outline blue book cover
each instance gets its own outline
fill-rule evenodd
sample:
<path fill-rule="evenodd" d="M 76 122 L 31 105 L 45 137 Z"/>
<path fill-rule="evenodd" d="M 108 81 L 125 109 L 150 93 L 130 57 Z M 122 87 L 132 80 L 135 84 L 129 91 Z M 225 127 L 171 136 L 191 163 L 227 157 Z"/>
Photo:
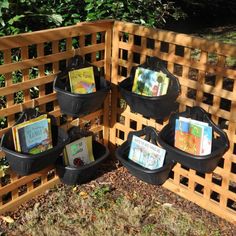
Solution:
<path fill-rule="evenodd" d="M 50 126 L 49 123 L 50 119 L 45 118 L 36 122 L 28 124 L 27 126 L 24 126 L 18 129 L 18 135 L 21 152 L 24 153 L 36 154 L 47 150 L 52 147 L 52 143 Z"/>
<path fill-rule="evenodd" d="M 130 150 L 128 158 L 131 160 L 144 167 L 151 170 L 157 169 L 163 166 L 165 157 L 166 150 L 139 137 L 134 135 L 132 139 Z"/>

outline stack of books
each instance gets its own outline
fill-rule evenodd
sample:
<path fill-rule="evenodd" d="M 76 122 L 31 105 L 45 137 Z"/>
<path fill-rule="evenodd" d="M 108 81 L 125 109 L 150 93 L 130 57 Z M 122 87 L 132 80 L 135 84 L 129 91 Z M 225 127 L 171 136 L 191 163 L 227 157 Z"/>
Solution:
<path fill-rule="evenodd" d="M 153 170 L 157 169 L 163 166 L 166 152 L 166 150 L 143 139 L 139 137 L 134 135 L 131 142 L 131 145 L 129 153 L 128 158 L 138 164 L 148 169 Z"/>
<path fill-rule="evenodd" d="M 16 151 L 29 154 L 37 154 L 47 150 L 53 147 L 52 142 L 51 126 L 50 119 L 48 119 L 46 114 L 38 117 L 25 122 L 19 124 L 12 127 L 13 140 L 15 149 Z"/>
<path fill-rule="evenodd" d="M 96 87 L 94 73 L 92 65 L 91 67 L 88 67 L 69 71 L 69 77 L 71 92 L 77 94 L 85 94 L 89 93 L 96 92 Z"/>
<path fill-rule="evenodd" d="M 167 92 L 169 84 L 170 79 L 168 78 L 166 74 L 161 71 L 157 72 L 152 70 L 140 67 L 138 67 L 135 72 L 135 75 L 133 84 L 132 88 L 132 92 L 142 95 L 147 96 L 158 96 L 165 95 Z"/>
<path fill-rule="evenodd" d="M 64 162 L 64 163 L 66 166 L 77 167 L 85 165 L 95 161 L 93 154 L 92 143 L 92 136 L 86 136 L 88 137 L 83 137 L 72 142 L 66 145 L 63 152 Z"/>
<path fill-rule="evenodd" d="M 176 119 L 175 128 L 175 147 L 176 147 L 182 150 L 191 154 L 198 155 L 207 155 L 211 153 L 212 143 L 212 127 L 207 124 L 209 123 L 199 121 L 192 119 L 183 117 L 179 117 L 179 119 Z"/>

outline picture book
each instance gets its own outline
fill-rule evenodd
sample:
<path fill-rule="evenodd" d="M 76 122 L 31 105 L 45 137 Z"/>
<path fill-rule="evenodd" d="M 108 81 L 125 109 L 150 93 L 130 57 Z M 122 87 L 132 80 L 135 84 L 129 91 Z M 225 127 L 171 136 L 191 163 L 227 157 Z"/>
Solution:
<path fill-rule="evenodd" d="M 52 148 L 52 143 L 51 130 L 50 119 L 44 118 L 43 119 L 33 122 L 21 127 L 16 128 L 16 136 L 18 152 L 19 151 L 23 153 L 36 154 L 45 151 L 51 148 Z"/>
<path fill-rule="evenodd" d="M 189 144 L 191 145 L 191 153 L 195 155 L 201 155 L 201 150 L 203 134 L 203 127 L 193 122 L 190 122 L 189 130 L 190 136 Z"/>
<path fill-rule="evenodd" d="M 143 139 L 139 137 L 134 135 L 131 142 L 131 145 L 128 157 L 129 159 L 146 168 L 152 170 L 159 168 L 163 166 L 166 152 L 166 150 Z"/>
<path fill-rule="evenodd" d="M 165 95 L 167 92 L 170 80 L 168 76 L 167 78 L 167 75 L 160 71 L 161 72 L 157 72 L 157 77 L 160 84 L 160 91 L 159 95 Z"/>
<path fill-rule="evenodd" d="M 192 153 L 190 139 L 189 129 L 190 123 L 188 119 L 184 120 L 178 119 L 176 119 L 175 124 L 175 136 L 174 143 L 175 147 L 176 147 L 182 150 L 183 151 L 190 153 Z"/>
<path fill-rule="evenodd" d="M 179 117 L 179 119 L 176 119 L 175 128 L 175 147 L 176 147 L 182 150 L 191 154 L 198 155 L 207 155 L 211 153 L 212 139 L 212 127 L 207 124 L 209 123 L 198 121 L 196 120 L 183 117 Z"/>
<path fill-rule="evenodd" d="M 167 93 L 169 83 L 169 79 L 166 74 L 160 71 L 160 72 L 155 71 L 148 69 L 140 67 L 138 67 L 135 72 L 134 80 L 132 88 L 132 92 L 142 95 L 149 96 L 158 96 L 163 95 Z"/>
<path fill-rule="evenodd" d="M 89 93 L 96 92 L 95 80 L 94 73 L 92 65 L 91 67 L 88 67 L 69 71 L 69 76 L 71 91 L 73 93 L 80 94 L 84 94 Z"/>
<path fill-rule="evenodd" d="M 93 155 L 92 144 L 92 136 L 87 136 L 89 137 L 83 137 L 77 140 L 66 145 L 64 152 L 64 163 L 67 165 L 74 167 L 76 167 L 88 164 L 94 161 L 95 160 Z"/>
<path fill-rule="evenodd" d="M 41 115 L 37 117 L 24 122 L 18 124 L 12 127 L 12 131 L 14 146 L 16 151 L 20 151 L 20 147 L 19 140 L 17 140 L 18 134 L 17 130 L 22 127 L 26 126 L 37 121 L 41 120 L 45 118 L 47 118 L 47 114 L 42 114 L 44 115 Z"/>
<path fill-rule="evenodd" d="M 212 145 L 212 127 L 208 125 L 208 123 L 195 120 L 192 119 L 191 122 L 194 124 L 201 126 L 203 129 L 203 133 L 202 137 L 201 146 L 200 155 L 207 155 L 211 153 Z"/>

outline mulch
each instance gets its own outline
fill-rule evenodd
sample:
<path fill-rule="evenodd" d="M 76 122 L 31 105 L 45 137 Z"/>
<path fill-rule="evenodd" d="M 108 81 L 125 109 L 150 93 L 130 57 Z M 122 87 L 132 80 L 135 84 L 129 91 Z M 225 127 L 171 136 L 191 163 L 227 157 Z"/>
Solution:
<path fill-rule="evenodd" d="M 102 165 L 97 178 L 85 184 L 78 186 L 78 191 L 81 189 L 89 191 L 95 186 L 108 185 L 117 195 L 122 194 L 131 195 L 135 192 L 143 196 L 148 200 L 154 197 L 159 202 L 162 204 L 167 203 L 172 205 L 173 207 L 178 208 L 185 212 L 189 214 L 194 218 L 201 218 L 211 229 L 219 228 L 221 232 L 221 235 L 226 236 L 236 235 L 236 226 L 217 216 L 203 209 L 197 205 L 187 200 L 168 190 L 161 186 L 152 185 L 144 182 L 131 175 L 124 167 L 120 165 L 118 161 L 110 158 Z M 40 204 L 47 204 L 48 198 L 52 191 L 48 189 L 46 192 L 38 196 L 23 204 L 19 207 L 15 211 L 6 213 L 5 216 L 7 215 L 11 217 L 18 223 L 22 223 L 21 215 L 29 209 L 33 207 L 36 202 L 40 202 Z M 1 232 L 5 232 L 9 233 L 10 230 L 6 222 L 0 219 L 0 236 L 5 234 L 1 234 Z M 59 188 L 67 188 L 67 186 L 60 184 Z"/>

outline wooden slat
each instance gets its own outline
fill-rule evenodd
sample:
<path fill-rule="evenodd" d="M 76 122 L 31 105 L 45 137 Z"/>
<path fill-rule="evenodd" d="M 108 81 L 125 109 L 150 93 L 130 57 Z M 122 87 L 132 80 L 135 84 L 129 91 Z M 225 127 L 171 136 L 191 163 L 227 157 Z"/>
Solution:
<path fill-rule="evenodd" d="M 161 30 L 159 29 L 157 30 L 143 26 L 132 24 L 134 23 L 122 22 L 116 21 L 114 24 L 114 29 L 117 31 L 125 32 L 131 34 L 140 36 L 153 39 L 156 40 L 178 45 L 191 48 L 195 48 L 210 52 L 214 52 L 218 54 L 221 54 L 235 57 L 236 53 L 236 50 L 234 45 L 220 43 L 216 41 L 203 39 L 204 38 L 190 36 L 185 34 L 177 33 L 169 31 Z"/>
<path fill-rule="evenodd" d="M 90 34 L 96 32 L 100 32 L 105 31 L 111 27 L 113 23 L 114 22 L 110 21 L 105 22 L 106 21 L 99 23 L 100 24 L 90 22 L 86 23 L 81 23 L 76 25 L 45 30 L 15 35 L 16 36 L 9 36 L 1 37 L 0 40 L 0 51 L 10 48 L 23 47 L 29 45 L 39 44 L 45 42 L 53 41 L 62 39 L 70 37 L 74 37 L 82 35 Z"/>
<path fill-rule="evenodd" d="M 19 206 L 25 202 L 30 200 L 34 197 L 45 192 L 46 190 L 51 188 L 57 184 L 61 182 L 60 181 L 58 177 L 56 177 L 41 185 L 38 187 L 31 190 L 31 191 L 26 194 L 24 194 L 6 204 L 2 205 L 0 208 L 0 214 L 2 214 L 7 211 L 12 211 L 16 209 Z"/>
<path fill-rule="evenodd" d="M 50 63 L 57 62 L 57 61 L 73 57 L 76 50 L 76 54 L 82 54 L 89 53 L 93 52 L 97 50 L 103 50 L 105 47 L 105 45 L 106 44 L 102 43 L 100 44 L 87 46 L 83 49 L 70 50 L 65 52 L 56 53 L 51 55 L 44 56 L 40 56 L 40 55 L 36 58 L 13 63 L 9 64 L 5 64 L 0 66 L 0 74 L 3 74 L 11 72 L 16 70 L 20 70 L 27 69 L 27 68 L 39 66 Z"/>

